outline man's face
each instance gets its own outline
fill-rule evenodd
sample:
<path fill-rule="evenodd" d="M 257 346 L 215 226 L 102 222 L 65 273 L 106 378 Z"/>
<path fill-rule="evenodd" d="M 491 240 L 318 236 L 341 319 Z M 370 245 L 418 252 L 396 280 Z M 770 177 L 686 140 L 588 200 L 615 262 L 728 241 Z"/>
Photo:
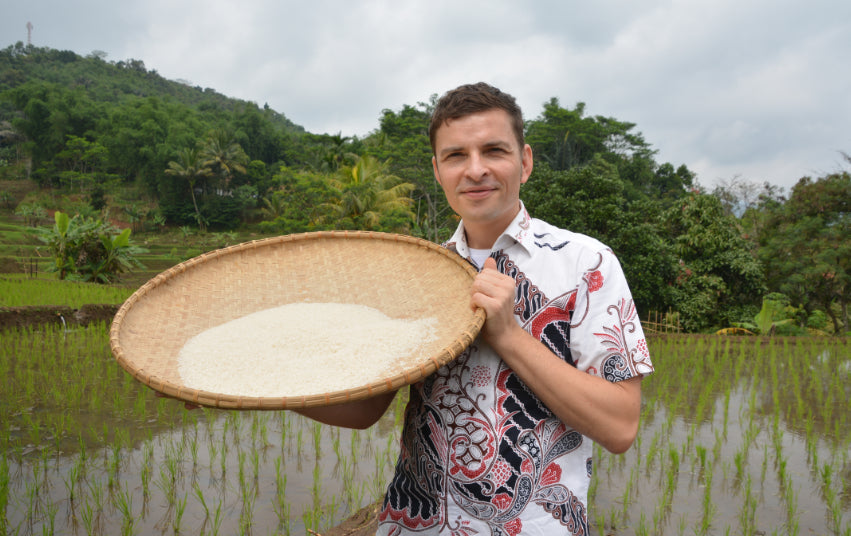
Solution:
<path fill-rule="evenodd" d="M 532 170 L 532 152 L 528 145 L 520 147 L 512 129 L 509 115 L 504 110 L 494 109 L 451 120 L 438 128 L 435 137 L 435 155 L 433 159 L 434 175 L 442 187 L 450 205 L 464 220 L 469 245 L 474 248 L 490 248 L 497 237 L 510 223 L 519 210 L 519 195 L 520 185 L 526 182 Z"/>

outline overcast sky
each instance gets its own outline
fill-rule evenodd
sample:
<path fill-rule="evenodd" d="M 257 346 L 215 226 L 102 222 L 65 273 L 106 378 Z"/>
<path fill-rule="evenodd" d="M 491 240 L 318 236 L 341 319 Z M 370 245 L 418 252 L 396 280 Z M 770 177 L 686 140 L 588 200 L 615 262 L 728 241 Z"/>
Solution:
<path fill-rule="evenodd" d="M 33 23 L 32 44 L 86 55 L 96 50 L 107 52 L 107 61 L 138 59 L 167 78 L 185 80 L 230 96 L 268 105 L 311 132 L 363 135 L 377 128 L 381 111 L 415 104 L 463 83 L 485 80 L 516 96 L 528 120 L 539 116 L 544 102 L 556 96 L 566 108 L 584 101 L 587 113 L 632 122 L 658 152 L 657 161 L 688 165 L 706 188 L 735 177 L 760 184 L 766 180 L 788 189 L 803 175 L 815 177 L 848 168 L 839 151 L 851 152 L 851 2 L 844 0 L 598 0 L 594 2 L 483 0 L 374 1 L 204 0 L 0 0 L 0 47 L 27 40 L 27 22 Z"/>

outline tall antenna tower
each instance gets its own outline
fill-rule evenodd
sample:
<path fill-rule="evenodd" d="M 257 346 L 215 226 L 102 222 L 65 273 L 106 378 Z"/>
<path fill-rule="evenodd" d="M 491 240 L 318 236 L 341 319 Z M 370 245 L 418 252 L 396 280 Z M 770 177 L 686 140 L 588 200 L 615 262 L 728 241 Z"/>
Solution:
<path fill-rule="evenodd" d="M 32 23 L 28 21 L 26 27 L 27 27 L 28 35 L 27 45 L 31 47 L 31 40 L 33 27 Z"/>

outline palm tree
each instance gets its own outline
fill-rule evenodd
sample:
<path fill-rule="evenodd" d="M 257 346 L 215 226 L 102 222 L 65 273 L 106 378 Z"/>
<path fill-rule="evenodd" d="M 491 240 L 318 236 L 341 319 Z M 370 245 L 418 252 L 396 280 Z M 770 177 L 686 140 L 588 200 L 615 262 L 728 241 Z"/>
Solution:
<path fill-rule="evenodd" d="M 196 216 L 196 220 L 203 231 L 205 228 L 204 221 L 199 210 L 195 194 L 195 189 L 198 179 L 211 176 L 213 171 L 207 166 L 207 160 L 203 158 L 201 150 L 196 147 L 192 147 L 179 150 L 177 160 L 169 162 L 168 167 L 165 171 L 166 174 L 182 178 L 188 182 Z"/>
<path fill-rule="evenodd" d="M 330 210 L 331 217 L 338 220 L 349 219 L 361 228 L 369 230 L 377 227 L 382 216 L 394 211 L 400 211 L 406 216 L 413 218 L 414 216 L 411 210 L 412 200 L 408 195 L 416 188 L 413 184 L 404 182 L 398 177 L 387 172 L 389 161 L 381 162 L 373 156 L 360 156 L 353 166 L 345 166 L 329 181 L 336 194 L 336 201 L 326 205 Z"/>
<path fill-rule="evenodd" d="M 274 220 L 280 216 L 283 215 L 287 207 L 286 194 L 282 191 L 276 191 L 270 195 L 261 199 L 263 206 L 261 210 L 262 215 L 269 220 Z"/>
<path fill-rule="evenodd" d="M 234 139 L 232 135 L 222 129 L 216 129 L 209 133 L 201 152 L 206 164 L 222 181 L 221 186 L 223 190 L 227 190 L 231 179 L 235 173 L 245 174 L 246 170 L 245 166 L 248 161 L 248 157 L 242 148 Z"/>

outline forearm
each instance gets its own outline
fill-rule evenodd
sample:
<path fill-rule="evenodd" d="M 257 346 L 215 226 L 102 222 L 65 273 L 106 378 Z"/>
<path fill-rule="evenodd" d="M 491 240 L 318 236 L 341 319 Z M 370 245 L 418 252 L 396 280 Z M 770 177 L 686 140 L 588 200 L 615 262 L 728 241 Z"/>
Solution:
<path fill-rule="evenodd" d="M 565 424 L 596 441 L 609 451 L 619 453 L 626 451 L 631 445 L 637 433 L 640 414 L 640 377 L 618 382 L 610 382 L 577 369 L 559 358 L 519 326 L 515 325 L 516 329 L 506 330 L 489 342 L 507 365 L 512 369 L 547 407 Z"/>
<path fill-rule="evenodd" d="M 377 422 L 386 411 L 395 396 L 396 390 L 370 398 L 341 404 L 300 409 L 294 410 L 295 412 L 324 424 L 349 428 L 364 429 L 368 428 Z"/>

